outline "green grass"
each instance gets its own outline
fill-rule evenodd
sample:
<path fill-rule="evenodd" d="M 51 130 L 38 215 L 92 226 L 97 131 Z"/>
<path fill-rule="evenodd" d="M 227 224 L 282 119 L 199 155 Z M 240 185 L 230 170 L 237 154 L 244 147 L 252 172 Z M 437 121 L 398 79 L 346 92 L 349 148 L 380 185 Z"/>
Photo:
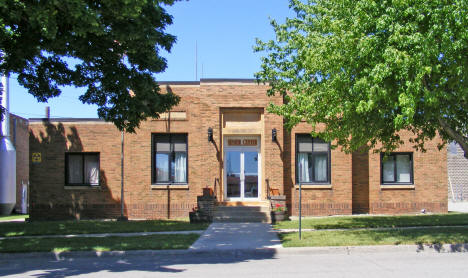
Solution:
<path fill-rule="evenodd" d="M 77 251 L 103 251 L 126 250 L 155 250 L 178 249 L 186 249 L 198 239 L 199 234 L 189 234 L 185 235 L 179 234 L 170 234 L 166 235 L 139 236 L 131 237 L 114 237 L 92 238 L 29 238 L 23 239 L 15 238 L 0 240 L 0 252 L 8 253 L 29 252 L 54 252 Z"/>
<path fill-rule="evenodd" d="M 334 217 L 312 218 L 302 220 L 302 228 L 307 229 L 339 229 L 362 228 L 375 228 L 398 227 L 421 226 L 445 226 L 468 225 L 468 213 L 452 213 L 450 214 L 416 215 L 388 216 L 354 216 Z M 280 229 L 298 229 L 298 220 L 292 221 L 282 221 L 275 225 L 275 228 Z"/>
<path fill-rule="evenodd" d="M 299 240 L 297 232 L 291 233 L 283 233 L 279 235 L 284 247 L 303 247 L 332 246 L 347 246 L 370 245 L 380 245 L 421 244 L 434 244 L 439 243 L 441 244 L 468 243 L 468 229 L 460 227 L 452 227 L 448 228 L 411 229 L 373 230 L 360 230 L 338 231 L 324 231 L 302 232 L 302 240 Z"/>
<path fill-rule="evenodd" d="M 209 224 L 191 224 L 186 221 L 162 220 L 134 221 L 123 222 L 119 221 L 107 221 L 83 220 L 81 221 L 60 221 L 28 222 L 18 222 L 0 223 L 0 237 L 7 237 L 41 235 L 83 234 L 106 233 L 119 233 L 142 232 L 175 231 L 200 230 L 205 230 Z"/>
<path fill-rule="evenodd" d="M 29 218 L 29 215 L 25 214 L 11 214 L 13 215 L 4 216 L 0 216 L 0 221 L 10 220 L 21 219 Z"/>

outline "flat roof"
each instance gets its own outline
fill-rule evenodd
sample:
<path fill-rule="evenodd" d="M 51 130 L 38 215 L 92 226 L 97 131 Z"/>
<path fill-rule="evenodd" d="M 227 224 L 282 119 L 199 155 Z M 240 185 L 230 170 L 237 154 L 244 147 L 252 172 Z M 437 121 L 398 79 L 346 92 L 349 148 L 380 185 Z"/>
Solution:
<path fill-rule="evenodd" d="M 105 120 L 98 118 L 73 118 L 69 117 L 71 118 L 29 118 L 29 121 L 32 122 L 42 122 L 46 121 L 53 122 L 91 122 L 89 121 L 96 122 L 105 122 Z"/>
<path fill-rule="evenodd" d="M 203 83 L 227 83 L 256 84 L 257 80 L 256 79 L 238 78 L 203 78 L 199 80 L 201 81 L 158 81 L 159 86 L 160 85 L 199 85 Z"/>

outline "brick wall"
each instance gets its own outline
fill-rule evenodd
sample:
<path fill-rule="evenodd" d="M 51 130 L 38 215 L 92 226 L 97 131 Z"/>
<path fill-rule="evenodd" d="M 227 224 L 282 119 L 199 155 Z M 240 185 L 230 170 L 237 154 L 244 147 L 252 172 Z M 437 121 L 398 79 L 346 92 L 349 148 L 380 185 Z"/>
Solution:
<path fill-rule="evenodd" d="M 307 216 L 340 215 L 352 214 L 352 156 L 341 151 L 339 147 L 331 150 L 331 183 L 329 187 L 311 186 L 303 186 L 302 193 L 302 215 Z M 287 150 L 285 164 L 288 165 L 284 168 L 285 176 L 284 183 L 287 197 L 290 201 L 292 215 L 298 215 L 299 201 L 299 191 L 295 181 L 296 162 L 295 151 L 295 143 L 296 134 L 305 134 L 311 132 L 311 128 L 304 122 L 301 123 L 294 127 L 288 137 L 288 142 L 284 145 Z"/>
<path fill-rule="evenodd" d="M 41 154 L 42 161 L 34 164 L 30 159 L 30 217 L 34 220 L 40 219 L 87 218 L 113 218 L 120 215 L 120 133 L 113 125 L 102 122 L 36 122 L 30 121 L 30 132 L 29 140 L 31 153 L 37 152 Z M 100 152 L 100 187 L 65 187 L 65 152 Z"/>
<path fill-rule="evenodd" d="M 386 214 L 417 213 L 424 209 L 428 212 L 443 213 L 447 213 L 447 176 L 446 149 L 438 150 L 437 145 L 441 139 L 435 139 L 425 143 L 426 152 L 422 152 L 416 151 L 408 141 L 411 136 L 410 132 L 402 132 L 400 135 L 405 144 L 398 149 L 397 152 L 413 152 L 414 188 L 386 189 L 381 186 L 380 159 L 380 154 L 369 153 L 369 192 L 370 214 Z"/>
<path fill-rule="evenodd" d="M 369 213 L 369 157 L 368 153 L 358 152 L 354 152 L 352 155 L 352 213 Z"/>

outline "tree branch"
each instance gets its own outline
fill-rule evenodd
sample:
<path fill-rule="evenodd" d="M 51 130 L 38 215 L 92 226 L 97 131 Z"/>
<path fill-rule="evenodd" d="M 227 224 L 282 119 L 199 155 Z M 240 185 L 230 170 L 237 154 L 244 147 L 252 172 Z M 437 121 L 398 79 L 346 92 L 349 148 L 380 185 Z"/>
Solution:
<path fill-rule="evenodd" d="M 467 138 L 460 134 L 450 127 L 448 123 L 441 117 L 438 117 L 438 121 L 444 131 L 458 143 L 464 151 L 464 154 L 465 158 L 468 158 L 468 142 Z"/>

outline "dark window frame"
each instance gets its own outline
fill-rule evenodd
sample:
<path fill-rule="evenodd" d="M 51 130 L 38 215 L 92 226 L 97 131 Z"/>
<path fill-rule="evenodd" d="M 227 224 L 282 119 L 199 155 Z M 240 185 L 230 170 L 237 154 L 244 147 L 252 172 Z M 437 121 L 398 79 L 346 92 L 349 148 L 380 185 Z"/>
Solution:
<path fill-rule="evenodd" d="M 156 185 L 187 185 L 189 181 L 189 166 L 188 143 L 188 133 L 152 133 L 151 136 L 151 184 Z M 185 142 L 186 146 L 185 150 L 186 156 L 186 182 L 177 182 L 171 181 L 171 166 L 172 168 L 171 162 L 174 157 L 175 160 L 175 153 L 172 140 L 173 135 L 185 135 Z M 159 153 L 169 154 L 168 169 L 168 175 L 169 181 L 157 181 L 156 160 L 156 154 Z M 165 135 L 169 136 L 170 151 L 162 151 L 158 152 L 156 148 L 156 135 Z"/>
<path fill-rule="evenodd" d="M 413 152 L 392 152 L 392 153 L 385 155 L 385 153 L 381 153 L 380 158 L 380 180 L 382 185 L 413 185 L 414 183 L 414 165 Z M 398 182 L 396 181 L 397 177 L 397 162 L 396 157 L 399 155 L 409 155 L 410 157 L 410 182 Z M 393 162 L 394 160 L 394 181 L 384 181 L 383 168 L 384 157 L 394 157 Z"/>
<path fill-rule="evenodd" d="M 312 171 L 312 175 L 313 176 L 312 181 L 308 182 L 301 182 L 301 184 L 306 184 L 304 185 L 313 184 L 320 184 L 327 185 L 331 184 L 331 145 L 329 141 L 328 144 L 328 151 L 324 152 L 324 151 L 315 152 L 312 148 L 312 152 L 304 152 L 312 155 L 313 158 L 314 154 L 327 154 L 327 180 L 325 181 L 315 181 L 315 173 L 316 172 Z M 299 134 L 295 134 L 295 180 L 296 184 L 299 184 L 299 170 L 298 163 L 299 149 L 298 138 L 301 137 L 306 136 L 310 137 L 312 145 L 313 147 L 314 140 L 321 140 L 323 144 L 324 143 L 327 143 L 326 142 L 317 137 L 313 137 L 309 134 L 301 134 L 297 133 Z M 314 162 L 314 159 L 312 159 L 312 163 L 315 163 Z M 312 169 L 314 169 L 314 164 L 313 164 Z"/>
<path fill-rule="evenodd" d="M 65 155 L 65 185 L 68 186 L 100 186 L 101 184 L 100 160 L 100 152 L 66 152 Z M 95 155 L 97 156 L 99 175 L 98 184 L 84 183 L 85 179 L 85 156 L 87 155 Z M 81 155 L 82 157 L 82 175 L 83 183 L 71 183 L 68 181 L 69 177 L 69 156 L 72 155 Z"/>

